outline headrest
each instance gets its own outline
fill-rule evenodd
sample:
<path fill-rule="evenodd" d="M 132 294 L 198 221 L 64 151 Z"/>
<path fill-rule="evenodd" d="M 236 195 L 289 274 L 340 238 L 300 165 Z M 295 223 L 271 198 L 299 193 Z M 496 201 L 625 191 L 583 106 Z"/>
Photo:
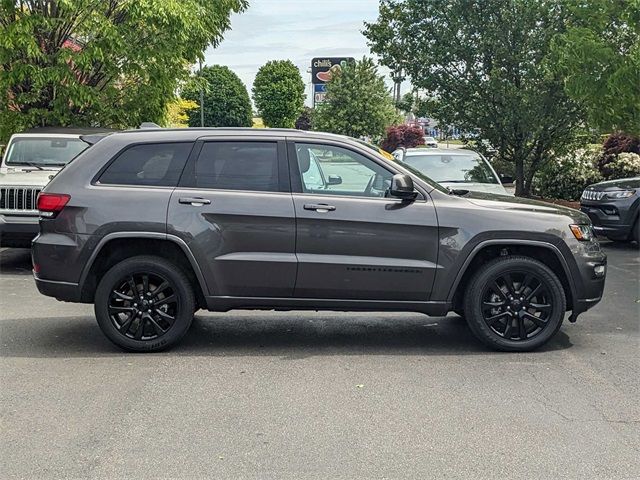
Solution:
<path fill-rule="evenodd" d="M 301 147 L 297 149 L 297 153 L 298 163 L 300 169 L 300 173 L 302 174 L 308 171 L 310 167 L 310 155 L 309 151 L 307 147 Z"/>

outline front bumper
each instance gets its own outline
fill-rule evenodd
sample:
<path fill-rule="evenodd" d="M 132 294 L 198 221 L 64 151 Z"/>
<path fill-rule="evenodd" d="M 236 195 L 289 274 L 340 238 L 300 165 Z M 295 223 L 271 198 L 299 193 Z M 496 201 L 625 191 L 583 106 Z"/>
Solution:
<path fill-rule="evenodd" d="M 4 215 L 3 213 L 0 217 L 0 247 L 6 247 L 29 248 L 33 239 L 38 234 L 39 230 L 38 216 Z"/>
<path fill-rule="evenodd" d="M 573 256 L 576 270 L 573 274 L 573 300 L 572 311 L 569 321 L 574 322 L 580 314 L 593 307 L 602 299 L 605 284 L 607 269 L 607 257 L 596 240 L 592 242 L 578 242 L 573 250 Z"/>
<path fill-rule="evenodd" d="M 637 215 L 637 205 L 632 198 L 615 201 L 608 200 L 598 201 L 588 201 L 582 200 L 580 209 L 584 213 L 588 215 L 593 225 L 593 229 L 597 234 L 621 240 L 627 239 L 631 233 L 632 227 Z"/>

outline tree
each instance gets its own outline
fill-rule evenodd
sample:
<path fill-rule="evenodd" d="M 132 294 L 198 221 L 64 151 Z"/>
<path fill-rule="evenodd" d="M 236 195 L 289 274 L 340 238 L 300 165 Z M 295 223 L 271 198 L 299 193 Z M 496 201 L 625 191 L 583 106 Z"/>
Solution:
<path fill-rule="evenodd" d="M 413 111 L 415 102 L 414 94 L 411 92 L 406 92 L 401 98 L 399 102 L 396 102 L 396 107 L 401 111 L 406 113 L 410 113 Z"/>
<path fill-rule="evenodd" d="M 391 77 L 394 83 L 393 96 L 393 100 L 396 105 L 401 103 L 400 91 L 402 82 L 406 79 L 405 74 L 408 66 L 413 60 L 408 53 L 402 40 L 397 35 L 397 31 L 402 25 L 403 18 L 401 10 L 395 7 L 395 2 L 381 1 L 379 8 L 379 18 L 385 20 L 374 23 L 365 22 L 365 34 L 370 40 L 375 38 L 375 47 L 371 50 L 378 53 L 380 63 L 391 69 Z"/>
<path fill-rule="evenodd" d="M 497 160 L 513 167 L 516 178 L 516 195 L 529 195 L 535 173 L 551 158 L 562 154 L 570 148 L 582 124 L 582 110 L 566 95 L 562 77 L 547 68 L 552 38 L 563 31 L 567 15 L 556 0 L 409 0 L 404 1 L 382 0 L 381 13 L 390 10 L 396 23 L 392 45 L 402 45 L 402 58 L 412 58 L 405 66 L 415 88 L 423 89 L 433 100 L 430 105 L 433 116 L 443 124 L 456 126 L 497 148 Z M 375 27 L 367 26 L 364 33 L 373 51 L 384 56 L 389 40 L 378 38 Z M 375 25 L 388 23 L 388 19 L 381 15 Z"/>
<path fill-rule="evenodd" d="M 169 127 L 174 128 L 184 128 L 188 126 L 189 112 L 195 109 L 198 109 L 198 104 L 194 101 L 181 98 L 177 98 L 168 103 L 167 108 L 166 116 L 164 124 Z"/>
<path fill-rule="evenodd" d="M 304 92 L 305 86 L 298 69 L 290 60 L 277 60 L 268 62 L 259 69 L 253 85 L 253 98 L 256 106 L 266 126 L 280 128 L 293 128 L 296 120 L 302 111 L 304 103 Z"/>
<path fill-rule="evenodd" d="M 555 54 L 553 67 L 564 76 L 566 92 L 574 99 L 584 105 L 593 124 L 604 131 L 625 131 L 636 135 L 640 135 L 640 1 L 585 0 L 578 2 L 573 0 L 568 2 L 570 13 L 568 30 L 554 38 L 553 50 Z"/>
<path fill-rule="evenodd" d="M 385 128 L 398 120 L 392 100 L 383 78 L 378 72 L 377 68 L 372 59 L 363 56 L 364 59 L 347 64 L 327 83 L 325 101 L 316 107 L 314 129 L 356 137 L 366 137 L 379 138 L 384 135 Z"/>
<path fill-rule="evenodd" d="M 162 122 L 167 104 L 173 97 L 179 80 L 188 77 L 188 66 L 196 61 L 208 45 L 217 45 L 230 25 L 230 13 L 244 11 L 248 0 L 184 0 L 171 2 L 114 0 L 105 1 L 85 0 L 64 1 L 52 0 L 31 1 L 23 0 L 3 0 L 0 4 L 0 82 L 0 137 L 5 137 L 13 131 L 32 126 L 97 125 L 115 127 L 134 126 L 143 121 Z"/>
<path fill-rule="evenodd" d="M 246 88 L 238 76 L 226 66 L 214 65 L 203 68 L 201 74 L 196 75 L 196 80 L 199 76 L 202 81 L 192 81 L 183 89 L 182 96 L 199 104 L 200 98 L 200 86 L 204 93 L 204 127 L 252 127 L 252 105 Z M 189 111 L 188 125 L 192 127 L 201 126 L 200 108 Z"/>

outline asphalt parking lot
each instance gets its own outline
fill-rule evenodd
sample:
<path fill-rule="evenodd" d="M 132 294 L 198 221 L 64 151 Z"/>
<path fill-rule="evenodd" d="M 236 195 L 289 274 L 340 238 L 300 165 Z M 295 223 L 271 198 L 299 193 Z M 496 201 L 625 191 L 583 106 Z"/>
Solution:
<path fill-rule="evenodd" d="M 93 318 L 91 306 L 64 304 L 38 294 L 31 276 L 28 250 L 0 251 L 0 415 L 1 421 L 0 478 L 50 479 L 56 478 L 253 478 L 257 479 L 350 478 L 638 478 L 640 474 L 640 384 L 639 287 L 640 255 L 635 248 L 606 244 L 610 265 L 604 301 L 573 324 L 567 323 L 545 350 L 526 354 L 497 353 L 481 348 L 458 317 L 432 318 L 416 314 L 233 312 L 225 314 L 198 313 L 192 329 L 178 348 L 161 354 L 124 354 L 104 339 Z"/>

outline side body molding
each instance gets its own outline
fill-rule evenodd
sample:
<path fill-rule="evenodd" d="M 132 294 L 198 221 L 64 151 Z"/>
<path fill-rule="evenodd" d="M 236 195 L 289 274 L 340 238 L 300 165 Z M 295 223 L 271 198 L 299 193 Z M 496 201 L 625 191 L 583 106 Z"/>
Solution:
<path fill-rule="evenodd" d="M 185 254 L 195 274 L 204 295 L 208 297 L 209 291 L 201 270 L 187 244 L 177 236 L 173 235 L 156 232 L 145 232 L 133 231 L 131 232 L 118 232 L 105 235 L 99 242 L 89 258 L 81 274 L 79 285 L 83 287 L 85 283 L 86 279 L 95 260 L 104 246 L 110 241 L 115 239 L 130 238 L 141 238 L 162 240 L 172 242 L 178 245 Z"/>

